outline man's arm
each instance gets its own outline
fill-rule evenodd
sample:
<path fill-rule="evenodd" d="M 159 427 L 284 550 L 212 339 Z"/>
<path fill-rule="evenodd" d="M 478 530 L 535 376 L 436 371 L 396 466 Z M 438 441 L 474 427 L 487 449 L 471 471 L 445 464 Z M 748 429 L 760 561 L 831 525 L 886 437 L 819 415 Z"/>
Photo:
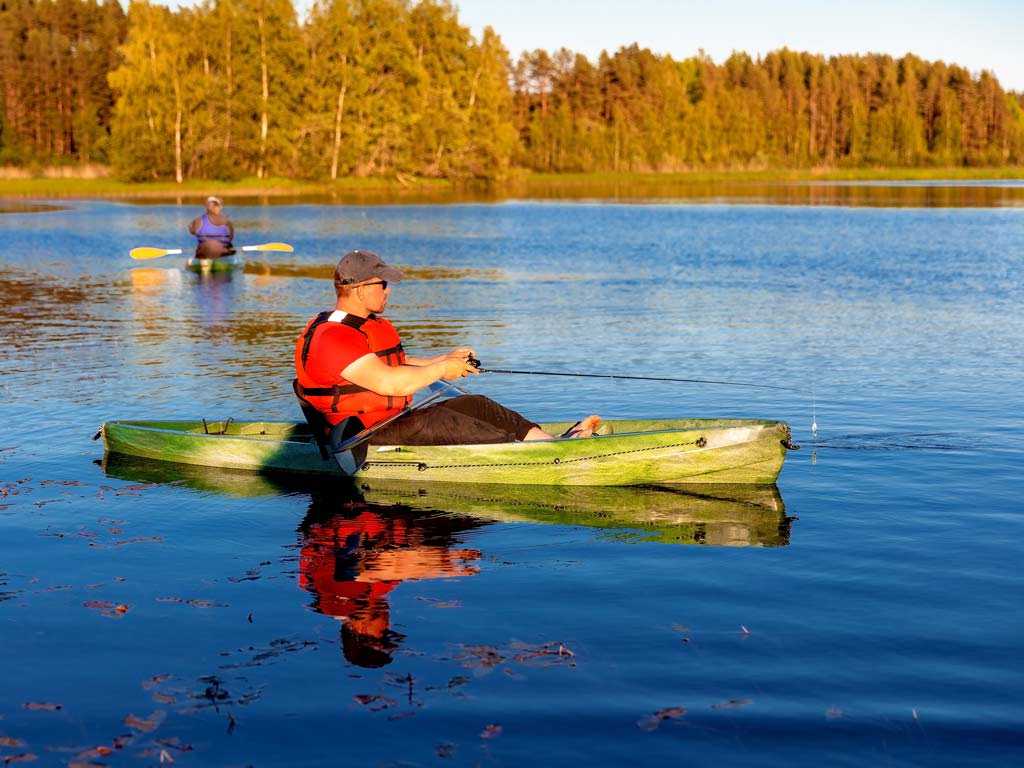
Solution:
<path fill-rule="evenodd" d="M 370 353 L 359 358 L 347 366 L 342 372 L 343 379 L 381 395 L 390 396 L 403 396 L 410 395 L 434 382 L 443 379 L 456 379 L 479 372 L 476 368 L 468 364 L 465 358 L 443 356 L 423 365 L 409 364 L 398 366 L 389 366 L 374 354 Z"/>
<path fill-rule="evenodd" d="M 410 365 L 423 366 L 442 361 L 449 358 L 458 359 L 465 361 L 470 357 L 476 357 L 475 351 L 471 348 L 458 348 L 448 353 L 442 354 L 427 358 L 412 357 L 407 355 L 405 362 Z"/>

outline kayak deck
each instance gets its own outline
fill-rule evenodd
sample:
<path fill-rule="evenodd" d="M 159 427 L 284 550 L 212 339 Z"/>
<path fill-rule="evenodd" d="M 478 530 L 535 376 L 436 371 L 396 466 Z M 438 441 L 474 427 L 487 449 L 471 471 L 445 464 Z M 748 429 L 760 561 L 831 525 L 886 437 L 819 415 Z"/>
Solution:
<path fill-rule="evenodd" d="M 609 420 L 613 433 L 589 438 L 455 446 L 369 446 L 354 478 L 513 484 L 613 486 L 708 483 L 774 484 L 783 465 L 790 435 L 789 427 L 781 422 L 745 419 L 674 419 L 666 420 Z M 345 476 L 333 458 L 323 460 L 308 424 L 297 422 L 240 422 L 229 419 L 225 422 L 187 421 L 110 421 L 102 427 L 103 441 L 108 452 L 172 462 L 263 472 L 289 472 Z M 570 421 L 540 425 L 556 435 L 571 425 Z"/>

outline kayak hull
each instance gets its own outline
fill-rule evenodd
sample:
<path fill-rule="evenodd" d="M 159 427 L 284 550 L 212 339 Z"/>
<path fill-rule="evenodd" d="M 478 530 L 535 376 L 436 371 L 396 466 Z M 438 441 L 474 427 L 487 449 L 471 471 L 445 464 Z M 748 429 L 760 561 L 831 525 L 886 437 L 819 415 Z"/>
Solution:
<path fill-rule="evenodd" d="M 186 270 L 198 274 L 227 273 L 233 272 L 239 269 L 244 265 L 241 257 L 237 255 L 214 258 L 204 258 L 190 257 L 186 263 Z"/>
<path fill-rule="evenodd" d="M 588 438 L 454 446 L 371 446 L 357 461 L 353 479 L 542 485 L 622 486 L 718 483 L 741 484 L 774 484 L 783 465 L 790 436 L 789 427 L 781 422 L 739 419 L 610 420 L 613 434 Z M 307 424 L 294 422 L 229 422 L 181 421 L 114 421 L 104 424 L 102 434 L 107 452 L 163 461 L 271 473 L 295 473 L 346 476 L 333 457 L 323 460 Z M 556 435 L 570 426 L 569 422 L 541 425 Z"/>

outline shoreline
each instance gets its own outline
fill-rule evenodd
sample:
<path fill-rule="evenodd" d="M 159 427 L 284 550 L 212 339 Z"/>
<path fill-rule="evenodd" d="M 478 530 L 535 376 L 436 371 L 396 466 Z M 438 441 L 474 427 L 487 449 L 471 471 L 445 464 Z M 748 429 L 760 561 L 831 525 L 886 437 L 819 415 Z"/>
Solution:
<path fill-rule="evenodd" d="M 179 184 L 167 181 L 135 183 L 94 177 L 34 178 L 0 178 L 0 198 L 107 199 L 195 202 L 210 194 L 233 197 L 281 198 L 314 197 L 332 198 L 365 197 L 465 199 L 503 199 L 509 197 L 546 197 L 558 192 L 588 192 L 595 197 L 607 196 L 615 187 L 656 188 L 677 187 L 682 191 L 695 185 L 728 187 L 734 185 L 835 183 L 1024 181 L 1024 167 L 974 168 L 933 168 L 787 169 L 755 171 L 699 171 L 684 173 L 635 173 L 525 174 L 500 182 L 455 183 L 444 179 L 411 178 L 347 178 L 334 182 L 306 182 L 280 178 L 268 179 L 247 178 L 236 181 L 189 180 Z"/>

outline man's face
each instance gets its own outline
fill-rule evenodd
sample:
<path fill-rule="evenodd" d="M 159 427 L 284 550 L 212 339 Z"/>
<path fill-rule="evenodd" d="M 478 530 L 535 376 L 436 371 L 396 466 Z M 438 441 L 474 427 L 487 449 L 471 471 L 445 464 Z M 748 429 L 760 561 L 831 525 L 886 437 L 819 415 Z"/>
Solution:
<path fill-rule="evenodd" d="M 358 290 L 361 300 L 369 311 L 374 314 L 382 314 L 386 307 L 390 289 L 388 282 L 380 279 L 375 279 L 358 285 Z"/>

